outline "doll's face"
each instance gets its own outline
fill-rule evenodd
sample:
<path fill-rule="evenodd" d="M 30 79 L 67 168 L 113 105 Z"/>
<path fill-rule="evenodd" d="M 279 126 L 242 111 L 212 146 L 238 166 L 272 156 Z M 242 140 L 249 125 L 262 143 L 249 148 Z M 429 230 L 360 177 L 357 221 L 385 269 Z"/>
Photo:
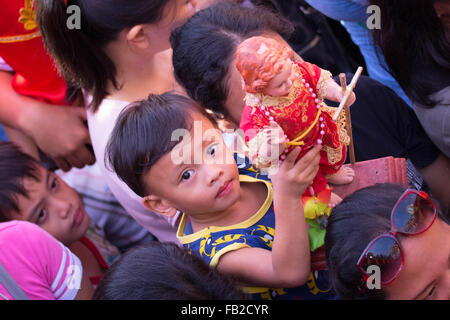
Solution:
<path fill-rule="evenodd" d="M 295 71 L 293 67 L 293 63 L 291 59 L 286 59 L 282 62 L 283 66 L 279 72 L 275 75 L 269 83 L 265 90 L 265 94 L 273 96 L 283 96 L 288 94 L 291 88 L 296 75 Z"/>

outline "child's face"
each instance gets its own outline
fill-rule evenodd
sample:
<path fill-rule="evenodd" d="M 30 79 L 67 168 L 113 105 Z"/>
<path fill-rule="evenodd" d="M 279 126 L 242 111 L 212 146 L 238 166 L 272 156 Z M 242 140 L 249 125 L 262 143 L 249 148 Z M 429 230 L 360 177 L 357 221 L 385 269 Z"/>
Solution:
<path fill-rule="evenodd" d="M 34 223 L 38 225 L 62 243 L 68 245 L 80 239 L 85 233 L 89 225 L 89 218 L 85 210 L 81 199 L 77 192 L 69 186 L 58 176 L 54 173 L 47 170 L 40 165 L 36 165 L 36 171 L 39 181 L 29 178 L 24 178 L 23 185 L 28 194 L 28 198 L 19 194 L 17 197 L 19 212 L 11 212 L 10 216 L 12 220 L 24 220 Z"/>
<path fill-rule="evenodd" d="M 283 67 L 272 79 L 269 83 L 265 90 L 265 93 L 272 96 L 283 96 L 288 94 L 291 88 L 296 75 L 295 71 L 293 67 L 292 59 L 285 59 L 283 63 Z"/>
<path fill-rule="evenodd" d="M 240 193 L 239 172 L 231 152 L 224 143 L 221 132 L 206 118 L 200 114 L 195 112 L 191 113 L 194 123 L 189 135 L 184 136 L 183 140 L 169 153 L 163 156 L 143 177 L 146 188 L 151 194 L 143 199 L 149 209 L 169 216 L 175 213 L 177 209 L 187 213 L 192 217 L 205 217 L 225 211 L 239 200 Z M 145 199 L 154 199 L 150 202 Z M 178 160 L 183 160 L 177 165 Z"/>

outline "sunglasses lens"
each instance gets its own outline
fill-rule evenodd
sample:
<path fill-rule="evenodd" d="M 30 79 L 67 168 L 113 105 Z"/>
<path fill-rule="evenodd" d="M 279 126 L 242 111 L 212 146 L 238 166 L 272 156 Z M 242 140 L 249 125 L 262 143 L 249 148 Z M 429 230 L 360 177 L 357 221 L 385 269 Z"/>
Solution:
<path fill-rule="evenodd" d="M 434 219 L 435 213 L 435 208 L 430 200 L 425 199 L 416 193 L 409 193 L 400 202 L 394 212 L 392 222 L 396 229 L 402 233 L 413 234 L 420 233 L 429 227 Z"/>
<path fill-rule="evenodd" d="M 402 256 L 399 245 L 395 238 L 391 237 L 383 236 L 373 242 L 368 249 L 361 266 L 362 269 L 367 273 L 369 266 L 377 266 L 380 268 L 381 280 L 382 283 L 386 283 L 391 281 L 397 274 L 401 267 L 402 261 Z"/>

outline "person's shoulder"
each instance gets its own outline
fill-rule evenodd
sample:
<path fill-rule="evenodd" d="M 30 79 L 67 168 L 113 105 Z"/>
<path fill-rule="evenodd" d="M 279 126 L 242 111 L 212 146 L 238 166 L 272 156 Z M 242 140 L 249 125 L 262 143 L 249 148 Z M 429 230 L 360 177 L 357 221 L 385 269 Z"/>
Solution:
<path fill-rule="evenodd" d="M 18 238 L 23 238 L 23 234 L 33 233 L 33 234 L 37 233 L 41 233 L 44 231 L 38 226 L 30 222 L 26 221 L 21 221 L 15 220 L 12 221 L 0 223 L 0 238 L 11 237 L 17 235 Z"/>

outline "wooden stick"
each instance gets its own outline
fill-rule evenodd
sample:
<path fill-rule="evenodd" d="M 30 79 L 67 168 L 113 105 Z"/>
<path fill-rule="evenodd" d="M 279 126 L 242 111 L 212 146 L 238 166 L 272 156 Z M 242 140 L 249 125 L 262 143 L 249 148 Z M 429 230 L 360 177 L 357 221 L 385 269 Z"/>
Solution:
<path fill-rule="evenodd" d="M 346 126 L 347 132 L 350 138 L 349 151 L 350 162 L 353 166 L 355 163 L 355 155 L 353 138 L 352 129 L 351 116 L 350 112 L 350 108 L 349 106 L 345 106 L 344 108 L 346 121 Z M 339 76 L 343 95 L 347 90 L 346 77 L 344 73 L 341 73 Z"/>
<path fill-rule="evenodd" d="M 345 73 L 341 73 L 340 75 L 339 73 L 339 77 L 342 90 L 342 92 L 344 95 L 347 90 L 346 76 Z"/>
<path fill-rule="evenodd" d="M 362 73 L 363 69 L 362 67 L 359 67 L 354 75 L 350 84 L 346 89 L 345 95 L 344 96 L 338 108 L 333 117 L 333 121 L 335 121 L 338 119 L 339 115 L 347 103 L 347 101 L 354 89 L 359 78 Z"/>

